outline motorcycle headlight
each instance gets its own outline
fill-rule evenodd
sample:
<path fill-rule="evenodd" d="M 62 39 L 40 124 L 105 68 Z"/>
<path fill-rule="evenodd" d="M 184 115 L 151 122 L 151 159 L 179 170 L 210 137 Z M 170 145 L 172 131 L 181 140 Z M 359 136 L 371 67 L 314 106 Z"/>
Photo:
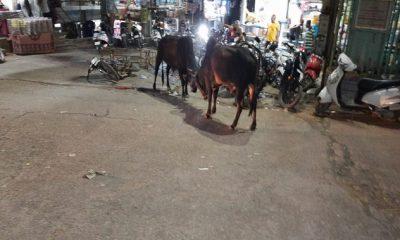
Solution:
<path fill-rule="evenodd" d="M 198 36 L 203 40 L 207 42 L 209 37 L 209 29 L 205 24 L 201 24 L 198 28 L 197 33 Z"/>

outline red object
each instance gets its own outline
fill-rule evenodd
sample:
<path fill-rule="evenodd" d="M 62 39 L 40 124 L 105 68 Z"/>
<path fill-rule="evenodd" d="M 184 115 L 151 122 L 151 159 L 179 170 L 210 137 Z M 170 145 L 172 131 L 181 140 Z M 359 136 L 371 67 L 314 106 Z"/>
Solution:
<path fill-rule="evenodd" d="M 53 34 L 51 33 L 43 33 L 36 36 L 20 35 L 11 35 L 10 38 L 12 42 L 13 50 L 14 53 L 19 55 L 36 54 L 51 53 L 55 52 L 54 39 Z"/>
<path fill-rule="evenodd" d="M 7 24 L 7 20 L 0 20 L 0 36 L 8 36 L 9 33 Z"/>
<path fill-rule="evenodd" d="M 113 88 L 116 88 L 114 89 L 123 90 L 134 89 L 134 87 L 124 86 L 117 86 Z"/>
<path fill-rule="evenodd" d="M 313 80 L 317 79 L 321 71 L 322 67 L 323 59 L 320 57 L 314 54 L 312 54 L 306 64 L 305 73 L 309 75 Z"/>

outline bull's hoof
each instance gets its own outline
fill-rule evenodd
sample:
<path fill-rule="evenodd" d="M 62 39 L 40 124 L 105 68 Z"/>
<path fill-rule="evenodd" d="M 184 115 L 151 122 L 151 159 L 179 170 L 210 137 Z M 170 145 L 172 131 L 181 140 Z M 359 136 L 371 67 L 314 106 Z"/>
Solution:
<path fill-rule="evenodd" d="M 237 126 L 232 125 L 230 126 L 231 130 L 235 130 L 235 127 Z"/>
<path fill-rule="evenodd" d="M 216 108 L 213 108 L 212 110 L 212 114 L 215 114 L 216 112 Z"/>
<path fill-rule="evenodd" d="M 251 132 L 252 131 L 256 130 L 256 123 L 252 123 L 250 127 Z"/>
<path fill-rule="evenodd" d="M 153 84 L 153 90 L 156 91 L 156 86 L 157 85 Z"/>
<path fill-rule="evenodd" d="M 206 120 L 207 119 L 212 119 L 211 115 L 207 113 L 205 115 Z"/>

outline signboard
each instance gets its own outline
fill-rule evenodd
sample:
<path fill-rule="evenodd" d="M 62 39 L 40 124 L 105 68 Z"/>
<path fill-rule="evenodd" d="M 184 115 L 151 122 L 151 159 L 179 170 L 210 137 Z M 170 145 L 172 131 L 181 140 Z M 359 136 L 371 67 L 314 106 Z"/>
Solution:
<path fill-rule="evenodd" d="M 356 17 L 355 26 L 356 28 L 369 29 L 384 31 L 387 29 L 388 23 L 390 19 L 391 12 L 392 2 L 391 0 L 360 0 Z"/>

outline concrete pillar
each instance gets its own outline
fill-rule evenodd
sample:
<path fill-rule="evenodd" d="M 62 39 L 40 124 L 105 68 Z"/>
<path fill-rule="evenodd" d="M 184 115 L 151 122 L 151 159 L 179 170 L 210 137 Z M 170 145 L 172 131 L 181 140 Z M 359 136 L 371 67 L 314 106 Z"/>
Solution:
<path fill-rule="evenodd" d="M 247 4 L 247 0 L 242 0 L 240 9 L 241 11 L 240 17 L 240 21 L 243 25 L 245 23 L 246 17 Z"/>

